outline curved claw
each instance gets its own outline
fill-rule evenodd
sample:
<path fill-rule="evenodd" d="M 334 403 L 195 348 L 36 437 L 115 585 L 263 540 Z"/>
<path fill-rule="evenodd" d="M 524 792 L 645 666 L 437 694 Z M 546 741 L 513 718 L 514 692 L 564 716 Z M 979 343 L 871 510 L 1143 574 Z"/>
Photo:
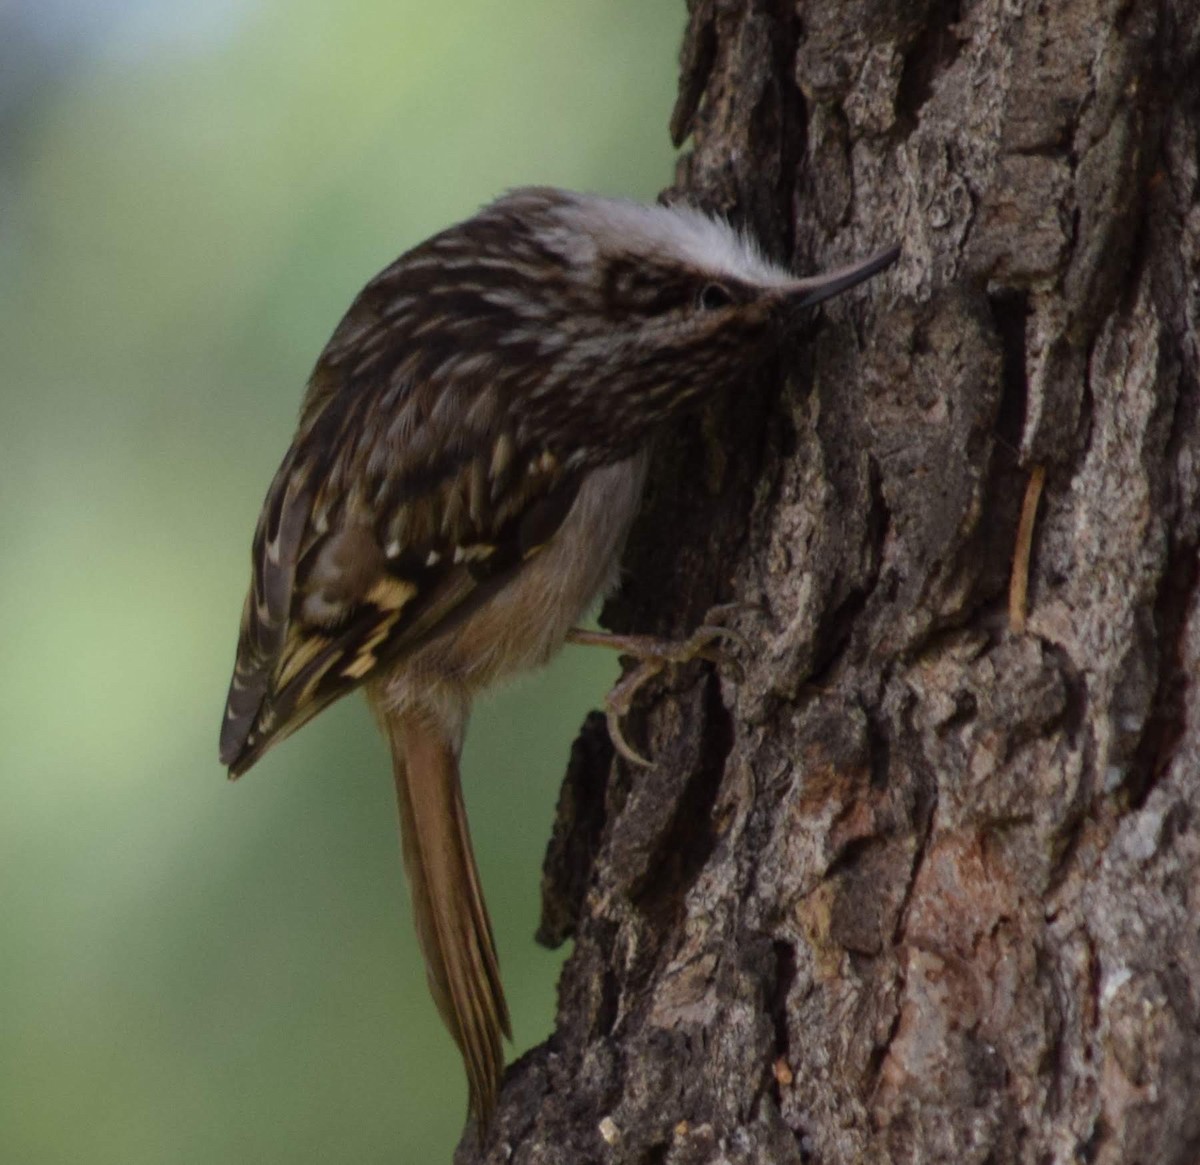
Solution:
<path fill-rule="evenodd" d="M 606 707 L 606 719 L 609 736 L 615 751 L 628 762 L 638 767 L 653 768 L 654 763 L 635 750 L 625 739 L 621 722 L 622 713 L 611 707 Z"/>
<path fill-rule="evenodd" d="M 652 768 L 654 763 L 636 751 L 625 738 L 621 721 L 630 711 L 634 694 L 647 682 L 660 672 L 666 664 L 659 658 L 655 657 L 646 660 L 615 684 L 605 697 L 606 718 L 609 735 L 615 751 L 630 763 L 640 767 Z"/>

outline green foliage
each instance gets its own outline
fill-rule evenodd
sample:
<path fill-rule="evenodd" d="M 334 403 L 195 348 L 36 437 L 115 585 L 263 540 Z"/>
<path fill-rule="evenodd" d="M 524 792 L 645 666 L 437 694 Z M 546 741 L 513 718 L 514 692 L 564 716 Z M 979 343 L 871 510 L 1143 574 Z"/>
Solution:
<path fill-rule="evenodd" d="M 215 13 L 144 1 L 27 102 L 12 152 L 0 157 L 0 342 L 6 382 L 0 397 L 0 616 L 6 665 L 0 676 L 0 885 L 0 1161 L 27 1164 L 447 1161 L 467 1105 L 459 1061 L 429 1002 L 407 914 L 386 756 L 359 698 L 333 708 L 230 788 L 216 762 L 216 740 L 259 501 L 289 438 L 308 367 L 357 288 L 396 254 L 509 186 L 536 181 L 649 198 L 671 176 L 666 128 L 683 6 L 659 0 L 358 1 L 215 5 Z M 533 945 L 540 866 L 570 739 L 614 675 L 615 661 L 572 649 L 548 671 L 481 707 L 465 758 L 467 793 L 513 1010 L 518 1054 L 549 1032 L 559 959 Z"/>

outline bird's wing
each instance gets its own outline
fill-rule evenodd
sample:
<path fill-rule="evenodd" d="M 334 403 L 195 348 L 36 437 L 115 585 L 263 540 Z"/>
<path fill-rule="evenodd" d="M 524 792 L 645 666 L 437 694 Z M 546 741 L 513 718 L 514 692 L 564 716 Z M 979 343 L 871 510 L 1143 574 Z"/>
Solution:
<path fill-rule="evenodd" d="M 574 499 L 577 483 L 547 455 L 527 460 L 505 494 L 495 500 L 483 455 L 444 475 L 403 492 L 381 509 L 366 511 L 352 502 L 332 518 L 322 509 L 324 494 L 312 464 L 294 456 L 285 462 L 267 498 L 253 544 L 253 580 L 244 608 L 236 660 L 221 737 L 221 758 L 235 776 L 246 770 L 265 750 L 384 666 L 453 627 L 533 557 L 557 529 Z"/>
<path fill-rule="evenodd" d="M 252 544 L 252 582 L 243 613 L 236 662 L 221 730 L 220 756 L 236 777 L 272 745 L 381 668 L 448 630 L 505 582 L 552 537 L 574 501 L 579 479 L 549 449 L 525 444 L 513 424 L 511 403 L 488 381 L 463 376 L 414 380 L 416 368 L 373 339 L 388 330 L 369 287 L 338 329 L 314 371 L 295 440 L 269 490 Z"/>

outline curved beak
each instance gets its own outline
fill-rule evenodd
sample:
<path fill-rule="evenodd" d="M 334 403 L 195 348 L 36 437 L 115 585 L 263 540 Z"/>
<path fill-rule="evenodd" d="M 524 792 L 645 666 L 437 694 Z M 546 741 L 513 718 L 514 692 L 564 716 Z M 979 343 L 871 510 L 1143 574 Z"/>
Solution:
<path fill-rule="evenodd" d="M 861 283 L 895 263 L 899 256 L 901 249 L 899 245 L 893 245 L 864 260 L 820 274 L 796 281 L 790 285 L 785 293 L 789 309 L 797 311 L 816 305 Z"/>

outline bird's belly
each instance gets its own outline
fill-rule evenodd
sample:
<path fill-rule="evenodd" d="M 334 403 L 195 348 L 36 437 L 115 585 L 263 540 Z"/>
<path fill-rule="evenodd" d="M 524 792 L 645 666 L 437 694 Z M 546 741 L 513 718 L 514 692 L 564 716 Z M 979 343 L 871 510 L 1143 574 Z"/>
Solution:
<path fill-rule="evenodd" d="M 593 471 L 582 484 L 570 512 L 544 549 L 525 564 L 511 581 L 465 620 L 444 645 L 431 644 L 430 649 L 444 651 L 439 671 L 457 675 L 472 692 L 508 675 L 545 664 L 562 646 L 567 635 L 598 599 L 611 590 L 618 581 L 620 556 L 641 497 L 647 457 L 643 451 L 628 460 Z"/>

